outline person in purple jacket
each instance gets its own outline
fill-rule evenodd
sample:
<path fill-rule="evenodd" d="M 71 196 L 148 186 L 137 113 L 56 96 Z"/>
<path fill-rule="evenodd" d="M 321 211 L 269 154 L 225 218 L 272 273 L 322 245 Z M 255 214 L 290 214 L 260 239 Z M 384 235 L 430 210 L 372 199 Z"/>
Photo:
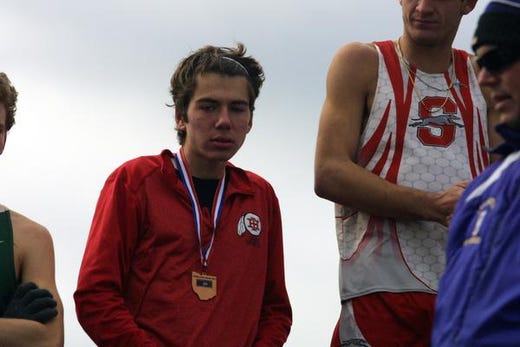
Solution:
<path fill-rule="evenodd" d="M 496 129 L 506 141 L 492 151 L 503 155 L 502 159 L 492 165 L 470 184 L 457 204 L 448 235 L 446 270 L 441 279 L 437 300 L 432 342 L 432 346 L 494 346 L 520 346 L 520 340 L 520 38 L 520 0 L 494 0 L 489 3 L 479 20 L 473 42 L 480 71 L 478 77 L 480 86 L 490 89 L 495 109 L 500 115 L 500 123 Z"/>

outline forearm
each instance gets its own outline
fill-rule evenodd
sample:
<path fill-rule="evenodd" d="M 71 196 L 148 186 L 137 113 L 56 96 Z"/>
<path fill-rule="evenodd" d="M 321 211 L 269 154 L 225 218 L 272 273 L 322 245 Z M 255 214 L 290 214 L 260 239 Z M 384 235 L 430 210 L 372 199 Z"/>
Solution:
<path fill-rule="evenodd" d="M 400 219 L 411 219 L 426 220 L 442 222 L 448 212 L 442 205 L 442 193 L 423 191 L 391 183 L 348 160 L 342 162 L 323 163 L 316 168 L 315 183 L 316 195 L 342 205 L 377 216 Z"/>
<path fill-rule="evenodd" d="M 86 285 L 84 277 L 81 274 L 78 288 L 74 294 L 77 317 L 80 324 L 93 341 L 99 346 L 155 347 L 156 344 L 147 333 L 136 324 L 135 319 L 125 305 L 122 298 L 119 293 L 107 290 L 103 291 L 92 290 L 91 288 L 103 287 L 99 282 Z"/>
<path fill-rule="evenodd" d="M 128 281 L 129 265 L 132 261 L 141 224 L 139 220 L 138 201 L 132 190 L 128 190 L 125 181 L 126 174 L 123 170 L 114 172 L 108 179 L 100 195 L 94 216 L 78 278 L 77 288 L 74 294 L 77 318 L 84 330 L 98 346 L 114 346 L 141 347 L 156 346 L 156 344 L 146 331 L 139 327 L 122 293 L 133 290 L 126 287 L 124 283 Z"/>
<path fill-rule="evenodd" d="M 58 347 L 63 346 L 63 335 L 51 326 L 39 323 L 34 321 L 22 319 L 14 319 L 0 318 L 0 347 L 25 347 L 29 346 L 40 347 Z"/>
<path fill-rule="evenodd" d="M 282 346 L 286 341 L 291 329 L 292 321 L 292 310 L 285 284 L 283 241 L 280 211 L 277 201 L 272 203 L 274 213 L 271 217 L 272 222 L 269 226 L 269 249 L 268 272 L 266 280 L 265 290 L 259 324 L 254 347 L 269 347 Z"/>
<path fill-rule="evenodd" d="M 290 332 L 291 324 L 291 312 L 288 306 L 281 305 L 277 308 L 273 307 L 271 308 L 275 310 L 263 311 L 261 320 L 257 334 L 257 337 L 253 346 L 256 347 L 270 347 L 281 346 L 285 343 Z"/>
<path fill-rule="evenodd" d="M 275 267 L 272 267 L 267 279 L 266 290 L 264 295 L 258 328 L 256 337 L 254 347 L 267 347 L 282 346 L 286 341 L 291 329 L 292 321 L 292 310 L 287 292 L 285 286 L 285 282 L 283 272 L 283 256 L 273 257 L 272 262 L 277 263 Z"/>

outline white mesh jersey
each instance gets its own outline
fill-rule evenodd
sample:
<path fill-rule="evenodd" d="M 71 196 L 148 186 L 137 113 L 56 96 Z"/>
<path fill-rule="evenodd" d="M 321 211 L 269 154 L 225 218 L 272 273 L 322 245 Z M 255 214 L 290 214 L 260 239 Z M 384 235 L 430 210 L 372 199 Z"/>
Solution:
<path fill-rule="evenodd" d="M 449 72 L 438 74 L 428 74 L 411 67 L 412 73 L 408 73 L 405 65 L 401 63 L 392 41 L 375 42 L 379 57 L 378 78 L 373 105 L 360 139 L 357 163 L 366 169 L 393 183 L 427 191 L 441 191 L 462 180 L 474 178 L 488 165 L 487 144 L 487 118 L 486 103 L 478 85 L 474 71 L 467 53 L 459 50 L 453 50 L 453 67 L 456 77 L 453 84 Z M 402 221 L 374 216 L 339 205 L 335 206 L 337 236 L 340 255 L 340 291 L 342 300 L 379 291 L 401 292 L 414 291 L 436 293 L 440 276 L 444 269 L 444 251 L 447 229 L 439 223 L 423 221 Z"/>

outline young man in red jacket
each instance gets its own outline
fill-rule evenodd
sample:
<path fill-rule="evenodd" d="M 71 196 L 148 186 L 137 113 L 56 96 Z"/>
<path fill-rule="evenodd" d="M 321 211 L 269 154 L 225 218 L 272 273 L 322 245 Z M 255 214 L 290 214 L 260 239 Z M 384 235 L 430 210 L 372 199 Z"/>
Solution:
<path fill-rule="evenodd" d="M 226 346 L 233 347 L 256 346 L 282 346 L 286 340 L 292 323 L 292 312 L 285 285 L 281 217 L 277 198 L 270 184 L 256 174 L 234 166 L 228 162 L 240 148 L 252 126 L 254 104 L 264 79 L 263 69 L 255 59 L 245 55 L 246 48 L 240 44 L 235 48 L 205 46 L 181 61 L 171 80 L 177 133 L 181 147 L 175 154 L 165 149 L 160 155 L 141 157 L 125 163 L 110 175 L 102 191 L 97 205 L 80 272 L 75 298 L 77 314 L 81 325 L 98 346 L 154 346 L 183 347 Z"/>

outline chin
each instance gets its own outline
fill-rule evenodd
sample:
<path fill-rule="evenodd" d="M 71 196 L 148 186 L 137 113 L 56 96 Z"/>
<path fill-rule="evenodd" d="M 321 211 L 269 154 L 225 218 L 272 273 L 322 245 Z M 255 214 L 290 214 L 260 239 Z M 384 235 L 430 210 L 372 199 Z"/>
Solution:
<path fill-rule="evenodd" d="M 223 162 L 228 161 L 235 155 L 236 151 L 220 151 L 216 152 L 209 154 L 209 158 L 210 157 L 214 160 Z"/>
<path fill-rule="evenodd" d="M 509 120 L 506 124 L 510 127 L 517 130 L 520 130 L 520 116 L 517 116 L 516 118 Z"/>
<path fill-rule="evenodd" d="M 520 129 L 520 114 L 516 114 L 513 112 L 502 112 L 500 116 L 499 123 L 507 125 L 509 127 L 516 129 Z"/>

